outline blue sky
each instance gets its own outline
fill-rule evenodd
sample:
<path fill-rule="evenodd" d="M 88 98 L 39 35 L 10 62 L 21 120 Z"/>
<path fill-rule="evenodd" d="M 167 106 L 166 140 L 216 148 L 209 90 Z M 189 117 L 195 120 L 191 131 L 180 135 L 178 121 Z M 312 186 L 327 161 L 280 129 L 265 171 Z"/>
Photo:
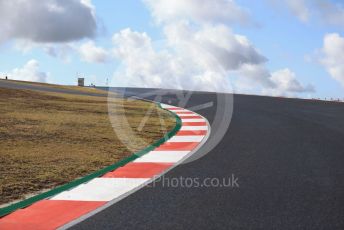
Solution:
<path fill-rule="evenodd" d="M 344 6 L 340 1 L 274 0 L 257 1 L 241 0 L 234 1 L 222 0 L 202 0 L 193 5 L 194 0 L 184 1 L 174 4 L 169 1 L 160 0 L 143 2 L 138 0 L 118 1 L 71 1 L 74 5 L 65 1 L 48 0 L 51 4 L 46 6 L 50 9 L 52 5 L 59 13 L 53 14 L 54 20 L 49 29 L 25 34 L 12 29 L 0 38 L 0 73 L 17 79 L 41 81 L 63 84 L 75 84 L 77 73 L 85 77 L 88 84 L 104 85 L 108 77 L 113 85 L 120 85 L 186 88 L 192 84 L 192 89 L 215 91 L 226 90 L 221 88 L 228 80 L 236 92 L 259 94 L 307 97 L 327 97 L 344 98 L 344 59 L 337 53 L 344 53 Z M 185 58 L 184 54 L 161 54 L 159 50 L 148 50 L 149 55 L 140 51 L 133 42 L 146 45 L 162 39 L 173 43 L 174 48 L 181 45 L 175 41 L 187 38 L 187 42 L 201 45 L 206 44 L 205 49 L 216 58 L 224 58 L 213 52 L 225 52 L 226 59 L 218 61 L 219 65 L 223 65 L 226 73 L 219 76 L 212 68 L 208 74 L 199 75 L 209 69 L 197 69 L 189 67 L 205 62 L 206 57 L 201 57 L 199 62 L 185 64 L 187 59 L 183 60 L 182 73 L 174 68 L 176 64 L 174 60 Z M 0 24 L 0 28 L 9 24 L 14 28 L 23 26 L 10 18 Z M 236 57 L 239 51 L 245 53 L 238 65 L 225 62 Z M 59 24 L 59 17 L 71 17 L 71 23 L 61 28 Z M 35 31 L 41 22 L 32 21 L 28 12 L 28 27 Z M 53 34 L 55 29 L 64 35 L 57 39 L 42 35 L 43 32 Z M 89 54 L 87 61 L 83 55 L 80 47 L 89 42 L 93 43 L 83 48 Z M 39 15 L 45 6 L 39 7 L 32 5 L 32 12 Z M 21 12 L 20 6 L 10 6 L 9 2 L 3 9 L 10 7 Z M 249 43 L 241 43 L 240 36 L 244 36 Z M 119 65 L 123 67 L 121 73 L 117 73 Z M 117 39 L 114 43 L 112 38 L 117 33 Z M 325 37 L 329 41 L 325 47 Z M 190 79 L 187 74 L 195 75 Z M 42 13 L 43 19 L 48 13 Z M 123 49 L 132 51 L 123 53 Z M 204 7 L 210 12 L 203 12 Z M 96 28 L 92 23 L 92 19 L 96 24 Z M 85 13 L 81 16 L 80 9 Z M 216 44 L 222 45 L 215 49 Z M 72 9 L 79 10 L 72 13 Z M 79 21 L 86 22 L 80 25 Z"/>
<path fill-rule="evenodd" d="M 343 36 L 343 27 L 324 24 L 318 21 L 310 21 L 306 23 L 301 22 L 297 17 L 283 7 L 279 8 L 268 7 L 259 1 L 255 1 L 241 0 L 240 3 L 249 9 L 256 21 L 262 25 L 257 28 L 250 28 L 237 26 L 235 29 L 238 33 L 243 34 L 250 38 L 253 44 L 263 52 L 265 56 L 269 58 L 269 67 L 274 70 L 286 67 L 290 68 L 297 73 L 299 80 L 306 83 L 310 82 L 315 85 L 316 89 L 315 97 L 344 97 L 344 89 L 337 81 L 330 77 L 325 68 L 317 62 L 315 53 L 323 47 L 323 41 L 325 34 L 332 33 L 338 33 Z M 307 55 L 312 58 L 312 63 L 306 60 Z M 344 21 L 341 22 L 344 26 Z"/>

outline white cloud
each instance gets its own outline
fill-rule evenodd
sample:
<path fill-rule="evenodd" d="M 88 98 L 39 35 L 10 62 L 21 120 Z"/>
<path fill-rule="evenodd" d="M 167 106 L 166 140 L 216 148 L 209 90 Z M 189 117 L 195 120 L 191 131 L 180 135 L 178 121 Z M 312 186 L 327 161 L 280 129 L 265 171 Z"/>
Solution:
<path fill-rule="evenodd" d="M 247 92 L 255 90 L 260 86 L 262 90 L 261 91 L 264 95 L 283 96 L 295 96 L 300 93 L 311 93 L 315 91 L 314 87 L 312 85 L 308 85 L 304 86 L 297 80 L 296 74 L 287 68 L 276 71 L 272 73 L 267 69 L 265 65 L 259 65 L 245 64 L 239 70 L 234 73 L 240 77 L 237 80 L 236 85 L 239 90 L 243 90 Z"/>
<path fill-rule="evenodd" d="M 216 57 L 226 70 L 230 70 L 240 68 L 240 66 L 246 63 L 253 64 L 259 64 L 264 63 L 268 60 L 258 52 L 245 36 L 234 34 L 231 31 L 228 27 L 221 25 L 217 25 L 219 26 L 206 27 L 195 33 L 195 41 Z"/>
<path fill-rule="evenodd" d="M 288 7 L 291 12 L 301 20 L 301 21 L 306 22 L 309 20 L 310 14 L 309 10 L 307 6 L 307 0 L 286 0 L 287 7 Z"/>
<path fill-rule="evenodd" d="M 110 58 L 109 52 L 103 48 L 96 46 L 95 42 L 90 40 L 83 43 L 79 45 L 75 42 L 63 43 L 35 43 L 25 40 L 20 39 L 15 42 L 15 49 L 25 54 L 29 52 L 34 49 L 39 48 L 43 50 L 47 54 L 52 57 L 60 59 L 67 63 L 71 60 L 73 54 L 78 54 L 82 60 L 91 63 L 103 63 L 107 62 Z"/>
<path fill-rule="evenodd" d="M 342 27 L 340 28 L 344 27 L 344 7 L 343 3 L 334 3 L 330 1 L 320 0 L 316 0 L 318 1 L 314 1 L 315 6 L 318 12 L 318 17 L 323 23 L 327 24 Z"/>
<path fill-rule="evenodd" d="M 127 86 L 166 88 L 170 88 L 211 91 L 227 91 L 231 88 L 228 80 L 223 74 L 215 62 L 211 63 L 211 58 L 203 54 L 202 58 L 198 58 L 194 55 L 200 55 L 199 47 L 188 44 L 185 46 L 181 45 L 172 47 L 155 48 L 150 37 L 146 34 L 133 31 L 130 29 L 124 29 L 113 36 L 113 40 L 115 48 L 114 51 L 115 55 L 123 61 L 124 68 L 119 70 L 116 74 L 115 78 L 119 79 L 121 84 Z"/>
<path fill-rule="evenodd" d="M 195 22 L 200 23 L 233 23 L 237 22 L 243 24 L 249 23 L 249 15 L 247 11 L 236 4 L 234 0 L 186 0 L 144 0 L 144 1 L 151 11 L 153 16 L 158 23 L 178 20 L 187 18 Z"/>
<path fill-rule="evenodd" d="M 163 29 L 166 40 L 154 43 L 147 34 L 125 29 L 113 35 L 114 50 L 115 56 L 124 63 L 115 74 L 115 78 L 124 86 L 168 88 L 225 92 L 231 92 L 231 86 L 229 81 L 233 75 L 240 76 L 239 81 L 240 85 L 251 85 L 255 88 L 259 88 L 259 92 L 269 92 L 273 94 L 272 90 L 280 92 L 284 91 L 301 92 L 307 91 L 296 79 L 294 74 L 291 78 L 288 74 L 283 82 L 283 77 L 273 78 L 265 65 L 267 58 L 262 55 L 245 36 L 233 33 L 227 22 L 231 23 L 235 21 L 241 22 L 242 18 L 236 15 L 242 9 L 231 0 L 208 1 L 204 0 L 200 1 L 191 0 L 187 1 L 147 0 L 145 2 L 151 10 L 154 18 Z M 300 86 L 296 91 L 296 85 Z M 225 8 L 226 13 L 222 12 Z M 226 17 L 234 17 L 235 19 Z"/>
<path fill-rule="evenodd" d="M 344 86 L 344 54 L 343 56 L 344 50 L 344 37 L 343 37 L 336 33 L 331 33 L 333 34 L 326 34 L 324 37 L 324 44 L 321 52 L 323 56 L 322 57 L 320 61 L 321 63 L 332 77 Z"/>
<path fill-rule="evenodd" d="M 12 39 L 22 39 L 37 43 L 62 42 L 66 42 L 76 40 L 87 37 L 91 37 L 95 35 L 97 27 L 95 18 L 94 9 L 89 0 L 46 0 L 37 2 L 36 0 L 14 0 L 8 1 L 4 0 L 0 0 L 0 13 L 1 17 L 0 22 L 0 28 L 1 32 L 0 37 L 0 42 Z"/>
<path fill-rule="evenodd" d="M 34 43 L 30 41 L 19 39 L 21 40 L 16 40 L 15 45 L 15 49 L 25 54 L 36 48 L 40 48 L 47 54 L 52 57 L 58 58 L 62 60 L 67 63 L 70 62 L 71 56 L 71 55 L 75 50 L 76 49 L 74 43 L 57 43 L 59 44 L 53 43 L 46 43 L 42 44 Z"/>
<path fill-rule="evenodd" d="M 10 73 L 4 74 L 4 75 L 8 76 L 10 79 L 27 81 L 40 82 L 47 82 L 49 74 L 45 72 L 40 71 L 39 68 L 39 63 L 37 60 L 33 59 L 29 61 L 22 67 L 13 69 Z"/>
<path fill-rule="evenodd" d="M 271 81 L 277 86 L 274 88 L 265 90 L 265 93 L 272 95 L 278 96 L 281 95 L 290 96 L 294 96 L 299 93 L 312 93 L 316 91 L 312 85 L 308 85 L 304 86 L 297 80 L 295 73 L 290 70 L 291 69 L 285 68 L 287 69 L 283 69 L 273 72 L 271 75 Z"/>
<path fill-rule="evenodd" d="M 324 0 L 283 0 L 285 1 L 269 0 L 272 2 L 278 4 L 284 4 L 289 11 L 297 17 L 300 21 L 304 22 L 308 22 L 312 19 L 316 20 L 322 24 L 336 26 L 340 28 L 344 27 L 344 5 L 338 1 Z"/>
<path fill-rule="evenodd" d="M 233 73 L 237 75 L 240 77 L 238 81 L 238 82 L 242 88 L 243 87 L 246 89 L 252 88 L 252 89 L 257 87 L 257 85 L 266 88 L 270 89 L 275 88 L 277 87 L 273 81 L 271 79 L 271 75 L 269 71 L 266 67 L 265 65 L 249 64 L 243 64 L 240 69 L 239 69 Z"/>
<path fill-rule="evenodd" d="M 190 89 L 213 91 L 230 91 L 230 87 L 227 70 L 238 69 L 244 63 L 260 64 L 267 61 L 250 43 L 246 37 L 234 34 L 226 24 L 235 22 L 244 23 L 248 18 L 247 12 L 230 0 L 202 1 L 191 0 L 187 1 L 166 1 L 162 0 L 152 1 L 144 1 L 151 10 L 154 18 L 163 28 L 165 34 L 167 46 L 162 49 L 156 49 L 156 43 L 152 44 L 151 38 L 145 33 L 141 33 L 126 29 L 114 35 L 115 53 L 118 58 L 124 60 L 126 76 L 122 74 L 129 84 L 137 83 L 138 86 Z"/>
<path fill-rule="evenodd" d="M 138 87 L 171 88 L 223 92 L 229 92 L 231 89 L 228 76 L 234 74 L 239 76 L 238 89 L 255 89 L 260 86 L 262 93 L 272 95 L 294 95 L 298 93 L 314 92 L 313 86 L 303 86 L 296 78 L 295 74 L 288 69 L 277 71 L 271 74 L 267 69 L 263 63 L 251 61 L 244 59 L 240 64 L 230 65 L 226 63 L 226 57 L 221 61 L 217 55 L 213 56 L 214 50 L 210 52 L 202 46 L 200 46 L 197 39 L 193 39 L 185 41 L 178 40 L 177 44 L 172 42 L 173 46 L 165 47 L 161 49 L 156 49 L 150 37 L 145 33 L 136 32 L 129 29 L 124 29 L 113 36 L 113 40 L 115 48 L 114 51 L 116 57 L 123 61 L 123 67 L 116 73 L 115 78 L 120 80 L 120 84 L 124 86 Z M 221 47 L 221 41 L 212 41 Z M 207 33 L 210 40 L 212 39 L 211 33 Z M 228 45 L 227 40 L 223 45 Z"/>
<path fill-rule="evenodd" d="M 61 44 L 48 44 L 40 45 L 38 46 L 42 47 L 45 53 L 53 57 L 58 58 L 62 60 L 66 63 L 69 63 L 71 60 L 71 55 L 74 51 L 75 49 L 73 44 L 67 43 L 63 43 Z"/>
<path fill-rule="evenodd" d="M 114 34 L 112 38 L 113 43 L 116 45 L 116 48 L 114 49 L 115 55 L 121 58 L 125 58 L 126 56 L 130 56 L 130 53 L 136 54 L 135 53 L 136 50 L 144 49 L 148 49 L 147 51 L 151 52 L 152 47 L 151 46 L 151 39 L 145 32 L 141 33 L 139 32 L 133 31 L 129 28 L 125 28 L 127 29 L 122 30 L 118 33 Z"/>
<path fill-rule="evenodd" d="M 245 36 L 234 34 L 229 27 L 222 24 L 212 25 L 205 25 L 195 28 L 183 21 L 181 21 L 165 26 L 165 34 L 170 44 L 178 45 L 178 42 L 187 42 L 194 45 L 198 45 L 211 54 L 217 59 L 226 70 L 231 70 L 240 68 L 241 65 L 245 63 L 258 64 L 266 62 L 268 60 L 258 52 Z M 201 59 L 201 54 L 197 56 Z"/>
<path fill-rule="evenodd" d="M 87 62 L 94 63 L 105 63 L 108 59 L 109 58 L 108 53 L 106 50 L 100 47 L 97 47 L 93 41 L 89 41 L 84 43 L 78 48 L 78 51 L 82 59 L 83 60 Z"/>

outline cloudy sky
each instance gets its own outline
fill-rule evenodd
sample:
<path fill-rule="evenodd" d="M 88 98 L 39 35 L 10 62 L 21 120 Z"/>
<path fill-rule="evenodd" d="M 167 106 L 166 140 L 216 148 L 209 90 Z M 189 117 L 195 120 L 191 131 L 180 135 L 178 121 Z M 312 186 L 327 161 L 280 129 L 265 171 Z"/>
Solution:
<path fill-rule="evenodd" d="M 16 79 L 65 84 L 75 84 L 77 74 L 85 77 L 87 84 L 105 85 L 108 80 L 112 86 L 130 86 L 187 89 L 226 92 L 230 92 L 278 96 L 344 98 L 344 3 L 339 0 L 271 0 L 254 1 L 246 0 L 138 0 L 115 1 L 86 0 L 0 0 L 0 77 L 7 75 L 11 78 Z"/>

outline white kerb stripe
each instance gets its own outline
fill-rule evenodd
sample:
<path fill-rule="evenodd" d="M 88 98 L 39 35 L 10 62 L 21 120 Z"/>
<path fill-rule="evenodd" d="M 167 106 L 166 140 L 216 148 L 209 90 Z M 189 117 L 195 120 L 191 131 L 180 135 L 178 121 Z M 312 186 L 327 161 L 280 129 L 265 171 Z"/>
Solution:
<path fill-rule="evenodd" d="M 178 107 L 170 105 L 165 104 L 161 104 L 162 107 L 167 109 L 170 108 L 178 108 Z"/>
<path fill-rule="evenodd" d="M 177 109 L 179 110 L 168 110 L 175 113 L 182 112 L 190 112 L 190 111 L 182 109 Z"/>
<path fill-rule="evenodd" d="M 109 201 L 116 198 L 143 184 L 150 179 L 124 178 L 96 178 L 85 184 L 80 185 L 75 188 L 68 191 L 63 192 L 51 198 L 51 200 L 65 200 L 88 201 Z"/>
<path fill-rule="evenodd" d="M 208 130 L 208 127 L 206 126 L 182 126 L 180 130 Z"/>
<path fill-rule="evenodd" d="M 197 114 L 178 114 L 177 112 L 177 116 L 178 115 L 181 117 L 194 116 L 200 116 Z"/>
<path fill-rule="evenodd" d="M 170 163 L 174 163 L 179 161 L 191 151 L 152 151 L 148 153 L 133 161 L 136 162 L 151 162 Z"/>
<path fill-rule="evenodd" d="M 192 114 L 194 116 L 198 115 L 196 114 L 191 111 L 179 111 L 177 112 L 173 111 L 172 109 L 172 112 L 175 112 L 177 115 L 181 115 L 182 116 L 186 114 Z"/>
<path fill-rule="evenodd" d="M 205 120 L 201 118 L 199 119 L 194 119 L 182 118 L 182 120 L 181 118 L 182 122 L 204 122 Z"/>
<path fill-rule="evenodd" d="M 195 135 L 197 136 L 173 136 L 170 140 L 169 138 L 168 142 L 201 142 L 204 137 L 205 136 L 197 135 L 199 136 Z"/>

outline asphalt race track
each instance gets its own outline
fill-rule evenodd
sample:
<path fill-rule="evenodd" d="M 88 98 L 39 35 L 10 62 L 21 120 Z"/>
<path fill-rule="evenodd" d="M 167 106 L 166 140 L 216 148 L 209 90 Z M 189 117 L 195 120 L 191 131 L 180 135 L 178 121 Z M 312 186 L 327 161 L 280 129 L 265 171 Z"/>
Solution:
<path fill-rule="evenodd" d="M 163 186 L 162 182 L 156 183 L 154 187 L 146 187 L 117 203 L 72 227 L 72 229 L 227 229 L 344 229 L 344 103 L 238 95 L 234 95 L 234 112 L 230 126 L 224 138 L 216 148 L 199 160 L 179 166 L 165 175 L 165 178 L 198 178 L 202 180 L 206 178 L 229 178 L 234 174 L 238 179 L 239 187 L 173 187 Z M 188 101 L 187 108 L 215 100 L 216 94 L 195 92 Z M 197 111 L 212 123 L 215 113 L 216 102 L 213 107 Z M 163 102 L 177 102 L 174 94 L 163 96 Z M 130 89 L 128 95 L 140 94 L 146 90 Z"/>
<path fill-rule="evenodd" d="M 344 229 L 344 104 L 337 103 L 239 95 L 234 95 L 234 113 L 230 127 L 221 143 L 211 152 L 199 160 L 179 166 L 167 174 L 164 178 L 198 178 L 202 179 L 210 177 L 223 178 L 230 177 L 233 173 L 238 179 L 239 187 L 213 188 L 198 187 L 194 188 L 163 186 L 163 182 L 158 183 L 153 187 L 144 188 L 121 201 L 72 227 L 72 229 L 264 229 Z M 192 95 L 187 106 L 189 107 L 216 100 L 215 94 L 198 92 Z M 214 107 L 197 111 L 211 122 L 215 115 Z M 171 101 L 176 102 L 176 98 L 172 94 L 164 97 L 163 102 Z M 135 90 L 131 89 L 129 94 L 135 94 Z M 141 94 L 144 90 L 136 90 Z"/>

